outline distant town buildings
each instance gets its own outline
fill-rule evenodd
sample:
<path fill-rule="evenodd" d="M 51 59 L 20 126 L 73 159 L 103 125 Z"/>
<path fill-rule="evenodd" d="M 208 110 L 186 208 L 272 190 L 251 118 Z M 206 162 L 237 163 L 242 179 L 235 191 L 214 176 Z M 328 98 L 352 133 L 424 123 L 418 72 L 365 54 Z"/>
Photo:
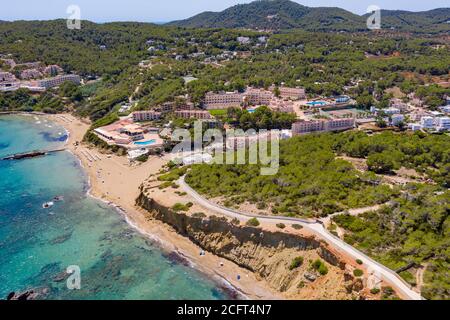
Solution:
<path fill-rule="evenodd" d="M 239 38 L 238 36 L 236 40 L 241 44 L 249 44 L 251 41 L 249 37 L 240 36 Z"/>
<path fill-rule="evenodd" d="M 44 74 L 48 76 L 55 76 L 63 73 L 64 72 L 62 68 L 57 65 L 50 65 L 44 68 Z"/>
<path fill-rule="evenodd" d="M 29 69 L 23 70 L 20 74 L 20 78 L 24 80 L 35 79 L 41 78 L 43 75 L 39 70 L 32 68 L 34 69 Z"/>
<path fill-rule="evenodd" d="M 31 62 L 16 64 L 13 59 L 2 59 L 3 62 L 10 66 L 11 70 L 20 67 L 20 80 L 15 78 L 13 74 L 9 72 L 2 72 L 0 69 L 0 91 L 13 91 L 21 88 L 25 88 L 31 91 L 38 92 L 44 91 L 47 89 L 58 86 L 67 80 L 78 84 L 81 82 L 81 78 L 77 75 L 72 74 L 62 75 L 63 69 L 57 65 L 52 65 L 46 66 L 39 62 Z M 42 79 L 45 75 L 49 77 Z"/>

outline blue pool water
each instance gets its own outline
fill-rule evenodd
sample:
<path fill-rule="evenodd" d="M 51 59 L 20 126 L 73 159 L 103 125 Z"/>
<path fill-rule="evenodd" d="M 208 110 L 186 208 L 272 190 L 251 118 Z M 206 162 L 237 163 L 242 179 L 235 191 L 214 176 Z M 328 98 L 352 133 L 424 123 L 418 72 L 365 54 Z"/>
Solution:
<path fill-rule="evenodd" d="M 137 141 L 133 143 L 136 145 L 140 145 L 142 146 L 154 144 L 157 141 L 154 139 L 146 141 Z"/>
<path fill-rule="evenodd" d="M 307 105 L 312 106 L 323 106 L 327 104 L 326 102 L 322 101 L 311 101 L 313 102 L 308 102 Z"/>
<path fill-rule="evenodd" d="M 88 187 L 86 177 L 76 158 L 68 152 L 60 152 L 49 156 L 17 161 L 0 161 L 0 299 L 4 298 L 12 291 L 18 292 L 31 288 L 42 290 L 48 293 L 39 296 L 43 299 L 223 299 L 229 297 L 218 283 L 198 272 L 172 253 L 165 251 L 150 239 L 141 235 L 127 224 L 122 215 L 113 208 L 86 195 Z M 66 134 L 63 129 L 40 118 L 17 116 L 0 116 L 0 156 L 13 153 L 60 146 L 62 136 Z M 81 271 L 81 290 L 68 290 L 66 284 L 66 268 L 72 265 L 79 266 Z M 64 200 L 47 209 L 42 208 L 43 203 L 57 195 L 64 195 Z"/>

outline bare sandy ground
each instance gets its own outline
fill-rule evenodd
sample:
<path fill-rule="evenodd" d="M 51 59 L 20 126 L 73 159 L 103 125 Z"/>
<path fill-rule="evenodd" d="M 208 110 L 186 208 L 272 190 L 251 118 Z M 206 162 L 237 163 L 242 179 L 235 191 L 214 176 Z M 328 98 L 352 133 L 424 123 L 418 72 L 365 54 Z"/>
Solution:
<path fill-rule="evenodd" d="M 152 174 L 156 173 L 168 160 L 160 157 L 152 157 L 144 164 L 131 166 L 125 157 L 104 154 L 95 149 L 81 143 L 83 136 L 89 127 L 88 121 L 81 120 L 69 114 L 51 115 L 47 117 L 66 128 L 70 135 L 66 148 L 78 157 L 89 176 L 91 188 L 90 194 L 95 197 L 114 205 L 123 212 L 128 223 L 137 229 L 142 233 L 159 242 L 163 248 L 175 251 L 189 260 L 195 268 L 219 280 L 223 280 L 231 285 L 245 296 L 251 299 L 283 299 L 282 295 L 271 288 L 263 281 L 256 279 L 255 275 L 249 271 L 240 267 L 233 263 L 207 252 L 204 256 L 200 256 L 201 248 L 194 244 L 186 238 L 178 234 L 169 226 L 163 223 L 146 217 L 145 211 L 135 206 L 135 200 L 138 196 L 140 184 Z M 236 279 L 240 274 L 240 280 Z"/>

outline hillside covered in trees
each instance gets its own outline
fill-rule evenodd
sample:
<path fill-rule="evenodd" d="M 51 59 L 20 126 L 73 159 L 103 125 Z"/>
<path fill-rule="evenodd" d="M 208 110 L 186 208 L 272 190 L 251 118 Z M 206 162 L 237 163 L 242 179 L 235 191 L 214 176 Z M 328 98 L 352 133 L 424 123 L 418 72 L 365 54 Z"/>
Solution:
<path fill-rule="evenodd" d="M 285 0 L 260 0 L 245 4 L 239 4 L 231 7 L 221 12 L 204 12 L 184 20 L 171 22 L 170 25 L 193 28 L 229 28 L 272 29 L 276 30 L 283 29 L 299 29 L 311 31 L 367 31 L 366 22 L 368 15 L 360 16 L 340 8 L 332 7 L 307 7 L 293 1 Z M 450 18 L 450 8 L 441 8 L 423 12 L 417 12 L 381 10 L 383 28 L 417 32 L 442 32 L 449 31 L 450 27 L 447 22 Z"/>
<path fill-rule="evenodd" d="M 243 91 L 247 85 L 266 88 L 272 84 L 280 85 L 283 81 L 288 86 L 303 86 L 310 96 L 322 95 L 327 96 L 346 94 L 356 99 L 360 107 L 367 108 L 373 105 L 383 108 L 388 106 L 389 95 L 384 90 L 398 85 L 404 93 L 416 92 L 432 109 L 442 104 L 444 95 L 450 93 L 450 89 L 429 84 L 437 78 L 448 82 L 450 59 L 446 42 L 441 37 L 429 36 L 411 38 L 403 35 L 387 36 L 375 34 L 345 34 L 315 33 L 299 31 L 273 34 L 244 30 L 222 29 L 187 29 L 140 23 L 113 23 L 99 24 L 83 21 L 81 30 L 67 30 L 65 20 L 49 21 L 32 21 L 0 22 L 0 54 L 8 54 L 19 63 L 35 61 L 62 66 L 66 72 L 78 73 L 87 80 L 94 79 L 67 96 L 63 94 L 65 106 L 72 104 L 78 114 L 89 117 L 94 121 L 117 113 L 120 104 L 128 102 L 130 98 L 137 102 L 136 109 L 151 109 L 164 102 L 173 101 L 180 95 L 189 94 L 193 102 L 199 105 L 207 91 Z M 29 106 L 35 107 L 37 96 L 24 92 L 18 94 L 1 94 L 4 102 L 0 108 L 31 110 Z M 227 59 L 215 66 L 204 59 L 217 57 L 225 52 L 251 52 L 251 57 Z M 242 44 L 237 41 L 238 36 L 250 37 L 251 44 Z M 138 68 L 139 61 L 151 60 L 149 68 Z M 266 45 L 256 46 L 261 35 L 269 39 Z M 198 79 L 185 84 L 182 78 L 188 74 Z M 57 106 L 51 102 L 50 107 Z"/>
<path fill-rule="evenodd" d="M 185 179 L 196 190 L 210 197 L 224 196 L 228 204 L 238 204 L 247 201 L 255 204 L 262 209 L 267 209 L 273 214 L 293 216 L 318 217 L 352 208 L 369 206 L 383 203 L 400 194 L 401 188 L 388 186 L 380 183 L 381 178 L 376 173 L 390 173 L 395 169 L 403 167 L 416 170 L 435 180 L 437 184 L 444 188 L 450 186 L 450 137 L 446 135 L 396 134 L 389 131 L 379 135 L 369 136 L 361 132 L 350 132 L 338 134 L 321 134 L 296 137 L 280 143 L 280 167 L 276 176 L 260 176 L 260 165 L 195 165 Z M 355 169 L 351 163 L 336 157 L 338 155 L 346 155 L 366 159 L 369 165 L 369 171 L 361 172 Z"/>

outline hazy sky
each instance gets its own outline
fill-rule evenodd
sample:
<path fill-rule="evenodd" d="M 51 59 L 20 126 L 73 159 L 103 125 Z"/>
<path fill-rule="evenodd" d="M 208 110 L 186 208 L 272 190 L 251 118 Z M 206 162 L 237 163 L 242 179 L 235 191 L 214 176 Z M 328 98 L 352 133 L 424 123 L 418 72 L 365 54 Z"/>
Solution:
<path fill-rule="evenodd" d="M 220 11 L 234 4 L 251 2 L 251 0 L 127 0 L 0 0 L 0 20 L 33 20 L 37 19 L 42 20 L 68 17 L 66 10 L 68 6 L 74 4 L 80 6 L 82 19 L 100 22 L 111 21 L 132 21 L 155 22 L 165 22 L 179 19 L 183 19 L 204 11 Z M 358 14 L 364 14 L 368 6 L 372 4 L 377 5 L 383 9 L 399 9 L 413 11 L 420 11 L 449 6 L 449 0 L 429 0 L 425 1 L 411 0 L 294 0 L 306 6 L 319 7 L 317 6 L 340 7 Z"/>

